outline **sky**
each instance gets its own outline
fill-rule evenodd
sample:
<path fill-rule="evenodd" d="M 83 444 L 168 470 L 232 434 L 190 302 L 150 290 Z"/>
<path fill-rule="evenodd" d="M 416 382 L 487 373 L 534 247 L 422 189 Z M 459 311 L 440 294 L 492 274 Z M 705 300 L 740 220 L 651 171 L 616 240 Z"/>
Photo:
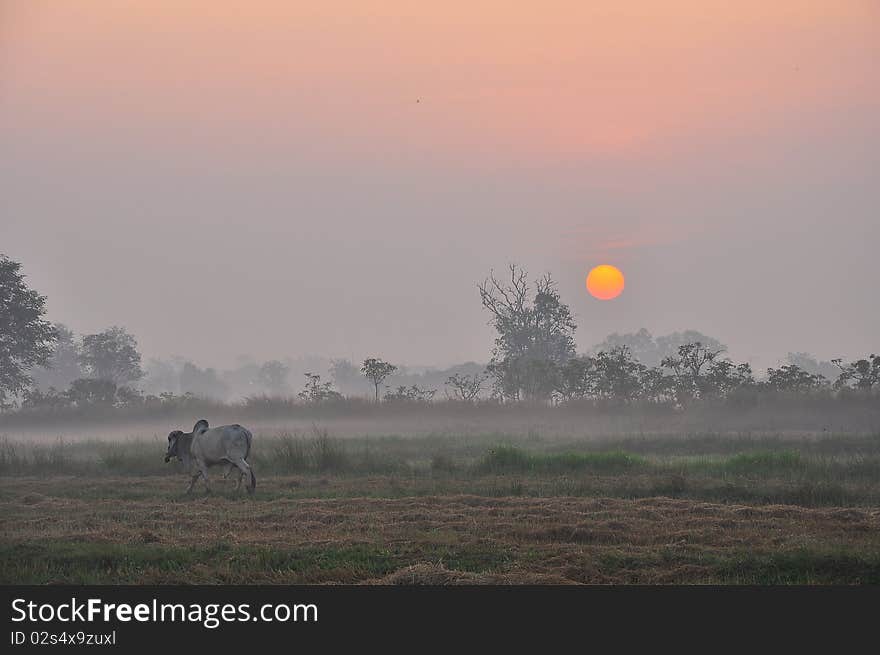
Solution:
<path fill-rule="evenodd" d="M 877 292 L 880 233 L 880 9 L 879 0 L 633 0 L 511 2 L 472 0 L 304 3 L 278 0 L 1 0 L 0 5 L 0 252 L 22 263 L 30 284 L 48 297 L 48 317 L 84 334 L 120 324 L 135 334 L 146 357 L 182 356 L 204 365 L 227 367 L 246 354 L 259 360 L 314 355 L 437 366 L 488 359 L 493 339 L 476 287 L 490 272 L 518 262 L 536 278 L 550 271 L 576 317 L 578 349 L 584 351 L 613 331 L 697 329 L 726 343 L 733 357 L 772 366 L 789 351 L 808 351 L 821 358 L 863 356 L 880 349 L 880 305 Z M 593 265 L 614 264 L 626 274 L 626 289 L 618 299 L 602 302 L 587 295 L 584 278 Z"/>

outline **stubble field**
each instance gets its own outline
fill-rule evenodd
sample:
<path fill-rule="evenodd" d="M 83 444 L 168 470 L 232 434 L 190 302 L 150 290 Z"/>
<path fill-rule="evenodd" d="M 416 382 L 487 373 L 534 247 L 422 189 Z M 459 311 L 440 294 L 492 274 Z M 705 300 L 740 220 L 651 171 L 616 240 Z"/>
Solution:
<path fill-rule="evenodd" d="M 0 450 L 0 583 L 246 583 L 515 584 L 621 583 L 698 584 L 880 583 L 880 434 L 690 434 L 544 437 L 539 433 L 337 437 L 318 427 L 298 433 L 257 433 L 252 458 L 259 482 L 253 498 L 235 491 L 217 468 L 209 495 L 200 482 L 191 496 L 184 496 L 185 475 L 162 462 L 164 443 L 156 436 L 118 442 L 84 439 L 37 444 L 5 439 Z"/>

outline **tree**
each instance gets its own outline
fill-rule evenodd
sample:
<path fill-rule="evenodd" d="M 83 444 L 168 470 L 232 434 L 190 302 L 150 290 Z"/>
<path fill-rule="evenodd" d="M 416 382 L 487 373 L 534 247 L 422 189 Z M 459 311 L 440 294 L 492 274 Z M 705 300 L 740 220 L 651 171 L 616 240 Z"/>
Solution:
<path fill-rule="evenodd" d="M 288 390 L 287 379 L 289 371 L 289 367 L 277 360 L 273 360 L 264 363 L 261 367 L 258 374 L 258 382 L 271 393 L 277 395 L 282 395 Z"/>
<path fill-rule="evenodd" d="M 363 396 L 368 389 L 359 368 L 350 361 L 346 359 L 333 359 L 328 370 L 336 388 L 343 394 L 350 396 L 356 395 Z"/>
<path fill-rule="evenodd" d="M 386 392 L 383 399 L 387 402 L 420 402 L 429 403 L 433 398 L 437 389 L 426 389 L 422 388 L 417 385 L 411 385 L 410 387 L 402 386 L 398 386 L 396 390 Z"/>
<path fill-rule="evenodd" d="M 141 365 L 141 356 L 137 349 L 137 340 L 123 328 L 115 326 L 100 333 L 83 336 L 80 361 L 91 378 L 109 380 L 118 385 L 124 385 L 141 379 L 144 375 Z"/>
<path fill-rule="evenodd" d="M 719 358 L 724 349 L 708 346 L 698 341 L 679 345 L 677 355 L 664 358 L 660 366 L 673 371 L 669 377 L 669 387 L 680 406 L 696 398 L 728 397 L 734 390 L 756 386 L 751 366 L 747 363 L 736 364 L 727 358 Z"/>
<path fill-rule="evenodd" d="M 34 386 L 44 391 L 50 388 L 61 389 L 66 389 L 72 381 L 84 377 L 85 373 L 80 363 L 81 351 L 80 345 L 73 332 L 62 323 L 55 323 L 56 335 L 56 342 L 48 365 L 34 368 L 31 372 Z"/>
<path fill-rule="evenodd" d="M 660 365 L 663 359 L 677 356 L 680 345 L 699 342 L 710 350 L 725 351 L 726 347 L 716 339 L 695 330 L 688 330 L 680 332 L 674 332 L 664 336 L 653 337 L 647 329 L 642 328 L 636 333 L 613 333 L 607 336 L 604 341 L 593 348 L 592 353 L 604 351 L 609 352 L 615 347 L 624 346 L 628 347 L 633 358 L 648 367 L 655 367 Z"/>
<path fill-rule="evenodd" d="M 646 368 L 641 372 L 641 379 L 642 397 L 653 402 L 662 403 L 670 402 L 675 400 L 675 381 L 673 377 L 665 373 L 658 365 L 654 367 Z"/>
<path fill-rule="evenodd" d="M 640 397 L 642 390 L 642 379 L 647 367 L 635 360 L 626 346 L 621 346 L 606 352 L 600 352 L 594 357 L 595 377 L 595 392 L 597 396 L 616 400 L 630 401 Z"/>
<path fill-rule="evenodd" d="M 185 393 L 189 392 L 198 396 L 217 399 L 222 399 L 226 397 L 228 389 L 226 385 L 213 368 L 202 369 L 190 362 L 184 362 L 180 372 L 180 390 Z"/>
<path fill-rule="evenodd" d="M 664 358 L 661 363 L 662 367 L 672 370 L 678 402 L 683 404 L 692 399 L 706 395 L 709 388 L 704 375 L 704 369 L 716 361 L 722 350 L 709 348 L 698 341 L 678 346 L 677 355 Z"/>
<path fill-rule="evenodd" d="M 375 399 L 378 404 L 379 401 L 379 387 L 386 377 L 395 371 L 397 367 L 380 359 L 370 358 L 364 361 L 361 370 L 362 374 L 374 385 L 375 391 Z"/>
<path fill-rule="evenodd" d="M 447 388 L 446 394 L 448 398 L 466 402 L 472 402 L 479 394 L 483 384 L 488 377 L 480 373 L 475 373 L 472 375 L 455 373 L 447 378 L 445 383 Z M 452 389 L 452 394 L 447 390 Z"/>
<path fill-rule="evenodd" d="M 880 355 L 872 354 L 867 358 L 857 360 L 848 364 L 843 364 L 842 359 L 835 359 L 831 361 L 841 371 L 835 385 L 838 389 L 852 385 L 857 389 L 869 391 L 876 386 L 880 387 Z"/>
<path fill-rule="evenodd" d="M 234 395 L 248 397 L 256 397 L 263 390 L 259 381 L 261 366 L 247 357 L 241 355 L 236 358 L 236 368 L 224 371 L 217 379 L 217 383 L 223 386 L 223 396 Z"/>
<path fill-rule="evenodd" d="M 117 390 L 117 386 L 112 380 L 104 378 L 82 378 L 72 382 L 69 388 L 65 393 L 69 400 L 78 407 L 111 406 L 115 403 Z"/>
<path fill-rule="evenodd" d="M 817 389 L 826 385 L 827 381 L 823 375 L 811 373 L 793 364 L 773 368 L 768 368 L 765 386 L 776 391 L 790 391 L 800 393 Z"/>
<path fill-rule="evenodd" d="M 62 393 L 55 388 L 50 386 L 45 392 L 36 387 L 25 389 L 22 393 L 22 398 L 21 407 L 26 409 L 45 410 L 55 411 L 71 406 L 71 400 L 66 392 Z"/>
<path fill-rule="evenodd" d="M 549 398 L 557 386 L 558 371 L 575 353 L 573 334 L 576 326 L 568 306 L 562 303 L 554 281 L 549 274 L 535 282 L 536 289 L 533 301 L 529 303 L 530 290 L 526 272 L 516 265 L 509 265 L 510 281 L 502 284 L 493 274 L 478 287 L 483 307 L 491 313 L 490 323 L 498 333 L 487 370 L 494 379 L 495 392 L 503 398 L 514 399 L 524 398 L 543 400 Z"/>
<path fill-rule="evenodd" d="M 833 380 L 838 376 L 839 371 L 835 365 L 830 361 L 819 360 L 808 352 L 789 352 L 785 359 L 787 364 L 793 365 L 810 374 L 822 376 L 827 380 Z"/>
<path fill-rule="evenodd" d="M 595 358 L 588 356 L 581 356 L 570 359 L 559 371 L 557 380 L 556 394 L 559 400 L 568 401 L 593 397 L 596 392 L 598 374 Z"/>
<path fill-rule="evenodd" d="M 310 372 L 304 373 L 307 381 L 304 390 L 298 393 L 297 396 L 306 402 L 315 404 L 331 400 L 336 400 L 343 397 L 340 393 L 332 389 L 332 383 L 328 381 L 321 384 L 321 376 Z"/>
<path fill-rule="evenodd" d="M 715 338 L 706 335 L 696 330 L 686 330 L 678 332 L 674 332 L 664 336 L 655 337 L 659 354 L 664 358 L 679 355 L 681 346 L 689 346 L 697 343 L 706 350 L 720 353 L 726 351 L 727 347 Z"/>
<path fill-rule="evenodd" d="M 709 366 L 705 375 L 705 380 L 701 391 L 702 397 L 727 397 L 735 390 L 754 387 L 755 383 L 751 365 L 747 363 L 736 364 L 727 358 L 713 361 Z"/>
<path fill-rule="evenodd" d="M 641 328 L 638 332 L 621 334 L 616 332 L 608 335 L 602 342 L 593 348 L 592 353 L 609 352 L 614 349 L 622 346 L 626 346 L 634 359 L 647 366 L 657 366 L 665 355 L 661 354 L 654 337 L 647 329 Z M 670 355 L 674 353 L 665 353 Z"/>
<path fill-rule="evenodd" d="M 130 407 L 142 405 L 145 403 L 145 398 L 142 392 L 129 386 L 122 385 L 118 387 L 116 391 L 116 405 L 122 407 Z"/>
<path fill-rule="evenodd" d="M 170 392 L 173 394 L 179 392 L 180 372 L 177 365 L 173 362 L 155 358 L 151 358 L 147 363 L 145 370 L 145 377 L 140 385 L 147 394 L 159 394 L 163 392 Z"/>
<path fill-rule="evenodd" d="M 17 395 L 29 387 L 32 381 L 29 372 L 32 368 L 49 364 L 57 337 L 57 329 L 44 319 L 46 298 L 27 286 L 20 271 L 22 265 L 0 254 L 0 407 L 5 406 L 8 395 Z"/>

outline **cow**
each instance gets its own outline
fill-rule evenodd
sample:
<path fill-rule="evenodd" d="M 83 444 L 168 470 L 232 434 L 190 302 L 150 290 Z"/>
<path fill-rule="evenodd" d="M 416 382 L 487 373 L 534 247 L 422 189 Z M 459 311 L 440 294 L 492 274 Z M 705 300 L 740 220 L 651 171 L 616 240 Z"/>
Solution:
<path fill-rule="evenodd" d="M 236 490 L 240 489 L 243 478 L 248 477 L 247 492 L 252 495 L 256 486 L 256 479 L 252 469 L 247 460 L 251 450 L 252 436 L 250 431 L 238 424 L 210 428 L 206 420 L 200 419 L 189 434 L 178 430 L 172 431 L 168 437 L 168 446 L 165 456 L 166 464 L 174 457 L 183 463 L 184 468 L 192 476 L 185 493 L 190 494 L 200 475 L 204 481 L 207 491 L 211 492 L 206 469 L 211 466 L 228 465 L 224 480 L 237 468 L 239 472 Z"/>

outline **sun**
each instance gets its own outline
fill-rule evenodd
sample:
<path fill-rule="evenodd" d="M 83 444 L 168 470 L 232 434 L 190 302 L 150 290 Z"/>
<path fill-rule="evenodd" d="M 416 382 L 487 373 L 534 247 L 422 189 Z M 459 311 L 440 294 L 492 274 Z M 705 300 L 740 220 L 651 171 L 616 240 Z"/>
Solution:
<path fill-rule="evenodd" d="M 617 268 L 611 265 L 604 264 L 595 267 L 590 271 L 586 279 L 586 287 L 590 294 L 596 298 L 602 300 L 609 300 L 618 297 L 624 289 L 625 282 L 623 273 Z"/>

